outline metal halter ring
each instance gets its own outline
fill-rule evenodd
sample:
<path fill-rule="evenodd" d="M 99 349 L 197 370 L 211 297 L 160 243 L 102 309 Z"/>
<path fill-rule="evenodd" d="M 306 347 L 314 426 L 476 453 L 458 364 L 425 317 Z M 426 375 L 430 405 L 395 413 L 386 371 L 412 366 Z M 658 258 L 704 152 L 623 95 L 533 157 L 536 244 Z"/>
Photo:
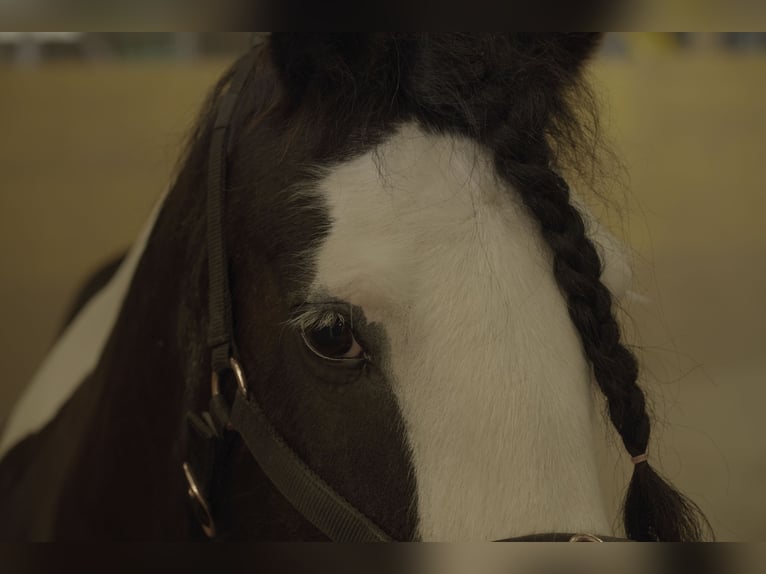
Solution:
<path fill-rule="evenodd" d="M 576 534 L 571 537 L 567 542 L 603 542 L 603 540 L 597 536 L 590 534 L 584 533 Z"/>
<path fill-rule="evenodd" d="M 188 485 L 188 489 L 187 493 L 193 504 L 201 526 L 205 534 L 211 538 L 215 538 L 216 532 L 210 508 L 207 501 L 201 492 L 195 477 L 188 463 L 184 462 L 182 466 Z"/>
<path fill-rule="evenodd" d="M 248 387 L 241 365 L 232 357 L 230 356 L 229 363 L 231 369 L 234 374 L 238 387 L 243 396 L 247 397 L 248 393 Z M 211 382 L 211 391 L 213 396 L 220 394 L 220 386 L 218 373 L 213 370 Z"/>

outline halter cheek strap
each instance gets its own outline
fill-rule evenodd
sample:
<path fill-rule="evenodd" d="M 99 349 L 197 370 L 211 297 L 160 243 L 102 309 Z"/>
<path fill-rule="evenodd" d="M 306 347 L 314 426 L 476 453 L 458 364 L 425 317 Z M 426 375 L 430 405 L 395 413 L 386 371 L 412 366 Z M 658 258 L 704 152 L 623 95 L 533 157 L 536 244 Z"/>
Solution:
<path fill-rule="evenodd" d="M 262 470 L 281 493 L 304 517 L 332 540 L 350 542 L 384 541 L 390 539 L 386 533 L 354 507 L 307 466 L 285 441 L 267 419 L 253 394 L 248 391 L 245 375 L 238 360 L 232 321 L 232 311 L 224 228 L 224 199 L 229 130 L 239 97 L 249 80 L 258 50 L 253 50 L 237 66 L 227 92 L 221 99 L 213 128 L 208 171 L 207 215 L 209 296 L 208 346 L 211 352 L 212 394 L 209 413 L 186 415 L 189 434 L 189 456 L 183 467 L 190 499 L 203 529 L 208 536 L 215 537 L 218 533 L 215 517 L 216 492 L 221 486 L 221 469 L 225 462 L 229 431 L 235 431 L 240 435 Z M 232 373 L 239 386 L 231 408 L 218 389 L 219 379 L 226 373 Z"/>
<path fill-rule="evenodd" d="M 248 448 L 260 465 L 263 471 L 286 499 L 312 524 L 334 541 L 373 542 L 390 540 L 388 535 L 325 482 L 305 464 L 277 433 L 255 400 L 249 399 L 242 392 L 238 392 L 232 407 L 230 420 L 233 427 L 239 432 Z"/>

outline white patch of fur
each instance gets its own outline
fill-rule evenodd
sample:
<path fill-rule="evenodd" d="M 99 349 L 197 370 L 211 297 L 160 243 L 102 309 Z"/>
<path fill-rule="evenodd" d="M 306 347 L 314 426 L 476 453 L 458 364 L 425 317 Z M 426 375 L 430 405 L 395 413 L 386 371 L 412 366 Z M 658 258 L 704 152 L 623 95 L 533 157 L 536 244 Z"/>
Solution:
<path fill-rule="evenodd" d="M 27 436 L 40 430 L 53 419 L 59 410 L 96 366 L 114 325 L 155 222 L 165 198 L 164 193 L 154 207 L 153 211 L 128 255 L 109 283 L 90 300 L 69 326 L 49 353 L 11 412 L 0 441 L 0 458 Z"/>
<path fill-rule="evenodd" d="M 590 369 L 552 273 L 549 253 L 515 193 L 498 182 L 486 156 L 468 141 L 427 134 L 413 126 L 405 126 L 381 148 L 331 170 L 320 184 L 332 219 L 332 230 L 318 251 L 316 289 L 363 308 L 369 322 L 381 322 L 390 340 L 389 375 L 404 418 L 417 481 L 419 533 L 425 540 L 489 540 L 542 531 L 610 532 L 596 468 L 593 439 Z M 610 280 L 620 284 L 619 272 Z"/>

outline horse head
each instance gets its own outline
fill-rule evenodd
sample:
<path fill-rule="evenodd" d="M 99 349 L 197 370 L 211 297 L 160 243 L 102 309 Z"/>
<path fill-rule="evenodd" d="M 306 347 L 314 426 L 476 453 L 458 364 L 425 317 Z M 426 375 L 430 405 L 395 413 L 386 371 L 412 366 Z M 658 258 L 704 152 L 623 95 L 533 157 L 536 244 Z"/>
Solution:
<path fill-rule="evenodd" d="M 593 430 L 593 387 L 606 398 L 608 414 L 635 466 L 624 509 L 626 534 L 637 540 L 694 540 L 702 535 L 693 505 L 656 474 L 645 457 L 651 430 L 636 360 L 624 343 L 613 310 L 613 296 L 625 288 L 625 268 L 610 237 L 580 207 L 563 176 L 563 156 L 582 143 L 580 92 L 583 68 L 598 44 L 598 35 L 429 34 L 311 35 L 275 34 L 232 66 L 211 93 L 147 244 L 111 339 L 96 371 L 114 392 L 101 391 L 98 405 L 111 405 L 88 424 L 115 428 L 125 409 L 139 408 L 156 386 L 157 405 L 146 414 L 146 432 L 133 433 L 126 457 L 163 475 L 153 482 L 136 470 L 134 479 L 178 521 L 182 494 L 179 469 L 191 440 L 183 415 L 208 409 L 212 371 L 216 390 L 229 406 L 243 383 L 278 439 L 339 498 L 394 540 L 492 540 L 550 531 L 611 533 L 597 474 Z M 204 476 L 206 512 L 214 514 L 218 535 L 232 539 L 323 539 L 327 534 L 291 503 L 238 434 L 227 429 L 217 424 L 226 453 L 213 461 L 214 477 Z M 211 355 L 212 301 L 209 188 L 219 183 L 223 287 L 237 370 L 220 377 Z M 103 445 L 84 449 L 71 460 L 105 466 Z M 117 383 L 126 366 L 140 384 Z M 211 150 L 225 138 L 222 156 L 211 163 Z"/>

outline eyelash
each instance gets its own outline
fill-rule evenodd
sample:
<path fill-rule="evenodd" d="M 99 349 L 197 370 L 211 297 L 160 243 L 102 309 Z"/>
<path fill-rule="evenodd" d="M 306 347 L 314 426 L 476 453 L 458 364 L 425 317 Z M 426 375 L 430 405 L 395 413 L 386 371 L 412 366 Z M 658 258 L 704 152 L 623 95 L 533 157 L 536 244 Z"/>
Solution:
<path fill-rule="evenodd" d="M 325 326 L 332 325 L 339 320 L 344 324 L 348 323 L 352 331 L 354 327 L 352 309 L 349 304 L 348 310 L 341 309 L 338 302 L 318 303 L 304 303 L 294 308 L 292 313 L 292 317 L 286 323 L 291 326 L 300 330 L 316 329 Z"/>

